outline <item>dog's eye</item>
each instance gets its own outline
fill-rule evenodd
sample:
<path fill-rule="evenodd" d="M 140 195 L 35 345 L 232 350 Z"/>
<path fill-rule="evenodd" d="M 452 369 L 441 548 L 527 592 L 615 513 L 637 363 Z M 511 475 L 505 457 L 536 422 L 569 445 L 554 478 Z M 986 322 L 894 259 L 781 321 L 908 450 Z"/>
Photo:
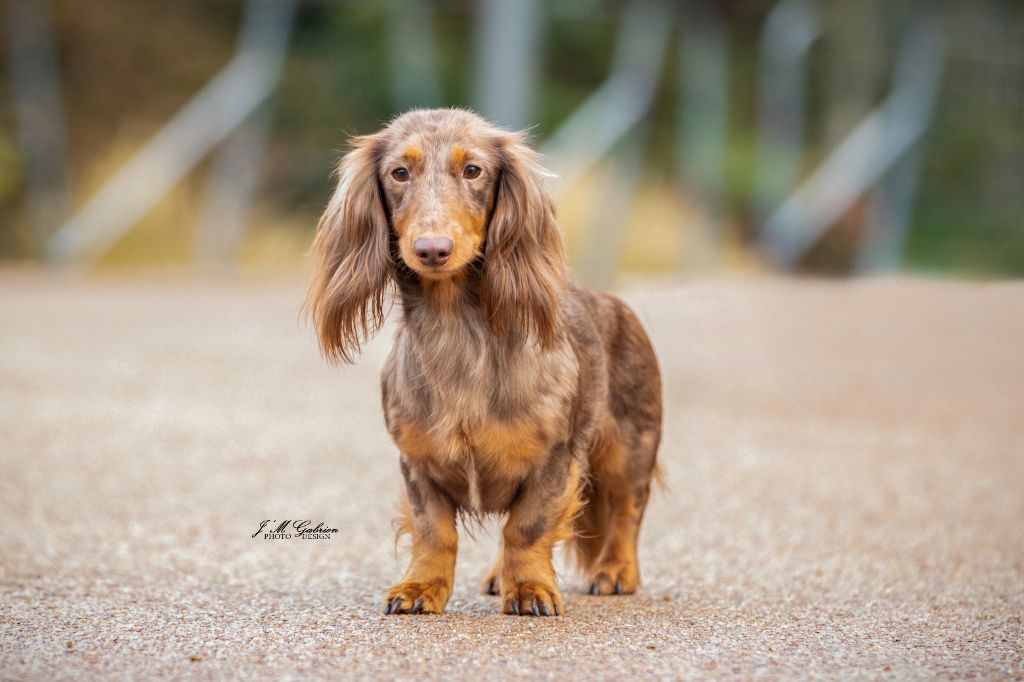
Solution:
<path fill-rule="evenodd" d="M 471 179 L 477 178 L 481 174 L 482 170 L 479 166 L 474 165 L 470 164 L 465 167 L 463 173 L 464 178 Z"/>
<path fill-rule="evenodd" d="M 403 182 L 407 181 L 409 178 L 409 172 L 405 167 L 400 167 L 395 169 L 391 173 L 391 175 L 396 181 Z"/>

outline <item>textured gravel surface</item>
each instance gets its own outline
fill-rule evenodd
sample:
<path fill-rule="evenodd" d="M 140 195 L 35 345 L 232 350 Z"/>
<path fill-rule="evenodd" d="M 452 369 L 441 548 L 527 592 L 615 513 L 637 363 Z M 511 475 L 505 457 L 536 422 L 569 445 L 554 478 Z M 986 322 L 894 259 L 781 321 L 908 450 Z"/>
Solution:
<path fill-rule="evenodd" d="M 383 428 L 376 378 L 392 336 L 383 332 L 354 367 L 327 369 L 298 313 L 299 279 L 218 281 L 147 277 L 62 278 L 22 272 L 0 272 L 0 677 L 18 679 L 196 677 L 202 678 L 437 677 L 617 678 L 631 676 L 741 678 L 1023 678 L 1024 663 L 1024 285 L 888 280 L 841 283 L 768 280 L 707 281 L 637 289 L 628 295 L 655 339 L 666 375 L 667 421 L 662 455 L 669 487 L 653 497 L 640 548 L 644 585 L 637 597 L 590 597 L 568 568 L 562 574 L 568 614 L 556 620 L 500 616 L 496 599 L 476 592 L 497 543 L 493 525 L 462 542 L 455 595 L 444 616 L 382 616 L 382 594 L 404 569 L 403 554 L 396 558 L 390 521 L 399 489 L 397 455 Z M 331 540 L 253 540 L 259 521 L 302 518 L 338 528 Z"/>

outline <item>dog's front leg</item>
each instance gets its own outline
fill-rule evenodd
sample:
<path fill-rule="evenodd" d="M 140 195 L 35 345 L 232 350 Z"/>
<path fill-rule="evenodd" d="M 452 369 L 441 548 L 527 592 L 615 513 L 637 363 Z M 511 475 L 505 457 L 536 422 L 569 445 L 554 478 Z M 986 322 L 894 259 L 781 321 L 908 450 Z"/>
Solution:
<path fill-rule="evenodd" d="M 456 511 L 450 499 L 426 476 L 420 474 L 416 467 L 403 458 L 401 464 L 405 487 L 405 496 L 399 521 L 403 531 L 408 531 L 412 537 L 412 558 L 403 580 L 390 588 L 386 595 L 385 614 L 413 613 L 442 613 L 451 594 L 454 578 L 457 548 Z"/>
<path fill-rule="evenodd" d="M 557 616 L 563 612 L 562 600 L 557 586 L 552 561 L 553 546 L 571 534 L 573 520 L 580 507 L 578 465 L 572 459 L 567 447 L 560 445 L 550 451 L 544 463 L 527 479 L 509 512 L 508 519 L 504 527 L 499 581 L 504 613 L 518 615 Z"/>

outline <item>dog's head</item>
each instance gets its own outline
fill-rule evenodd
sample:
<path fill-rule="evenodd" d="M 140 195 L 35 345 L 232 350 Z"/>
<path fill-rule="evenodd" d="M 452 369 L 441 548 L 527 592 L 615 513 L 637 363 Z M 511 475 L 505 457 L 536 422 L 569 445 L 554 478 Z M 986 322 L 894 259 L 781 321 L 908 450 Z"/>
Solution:
<path fill-rule="evenodd" d="M 415 110 L 400 116 L 377 134 L 356 138 L 352 150 L 340 161 L 338 185 L 321 219 L 313 249 L 316 271 L 307 299 L 326 355 L 349 362 L 360 343 L 383 323 L 385 294 L 400 262 L 417 282 L 428 287 L 441 282 L 462 282 L 478 272 L 479 300 L 494 334 L 523 333 L 549 345 L 555 334 L 559 290 L 565 281 L 564 247 L 554 219 L 553 205 L 542 186 L 543 169 L 521 134 L 498 129 L 469 111 L 456 109 Z"/>

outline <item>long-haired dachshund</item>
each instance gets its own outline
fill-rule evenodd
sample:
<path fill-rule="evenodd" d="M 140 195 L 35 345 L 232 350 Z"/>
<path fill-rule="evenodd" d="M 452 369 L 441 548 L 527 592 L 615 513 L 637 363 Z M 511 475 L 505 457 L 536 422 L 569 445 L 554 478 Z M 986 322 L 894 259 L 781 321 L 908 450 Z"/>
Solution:
<path fill-rule="evenodd" d="M 315 271 L 306 300 L 324 352 L 330 359 L 350 362 L 366 338 L 381 327 L 392 284 L 401 302 L 402 314 L 395 343 L 382 372 L 384 421 L 399 449 L 404 491 L 399 529 L 412 535 L 412 559 L 404 578 L 386 593 L 385 613 L 441 613 L 451 595 L 456 561 L 458 515 L 505 514 L 500 555 L 484 584 L 484 592 L 502 596 L 504 613 L 552 616 L 564 611 L 551 558 L 555 543 L 571 540 L 579 566 L 589 574 L 591 594 L 630 594 L 639 586 L 637 542 L 656 462 L 662 422 L 661 385 L 655 352 L 636 317 L 620 299 L 584 289 L 569 278 L 553 205 L 542 186 L 543 169 L 521 134 L 498 129 L 467 110 L 441 109 L 406 112 L 376 134 L 358 137 L 339 165 L 339 182 L 320 221 L 314 245 Z"/>

